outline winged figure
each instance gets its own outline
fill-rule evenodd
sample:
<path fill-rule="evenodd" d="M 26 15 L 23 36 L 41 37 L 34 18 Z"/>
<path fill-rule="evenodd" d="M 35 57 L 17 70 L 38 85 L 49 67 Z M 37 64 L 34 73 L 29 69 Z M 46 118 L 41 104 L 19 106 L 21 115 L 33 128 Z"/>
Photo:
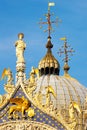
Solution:
<path fill-rule="evenodd" d="M 78 104 L 79 103 L 73 102 L 72 103 L 74 108 L 81 114 L 81 110 Z"/>
<path fill-rule="evenodd" d="M 52 86 L 48 86 L 48 93 L 52 93 L 55 98 L 57 97 L 57 96 Z"/>
<path fill-rule="evenodd" d="M 6 78 L 7 76 L 7 82 L 8 84 L 12 84 L 13 82 L 13 78 L 12 73 L 9 67 L 7 70 L 5 67 L 2 73 L 1 79 L 0 80 L 2 80 Z"/>
<path fill-rule="evenodd" d="M 37 68 L 32 67 L 31 70 L 30 74 L 32 74 L 32 73 L 36 75 L 39 80 L 39 69 Z"/>
<path fill-rule="evenodd" d="M 22 97 L 23 98 L 12 98 L 10 99 L 10 103 L 14 105 L 10 106 L 9 113 L 9 117 L 11 117 L 15 115 L 13 114 L 17 111 L 22 113 L 22 117 L 25 117 L 24 112 L 25 114 L 25 112 L 31 105 L 31 104 L 26 98 Z"/>
<path fill-rule="evenodd" d="M 81 110 L 78 104 L 79 103 L 73 102 L 71 102 L 69 106 L 69 113 L 70 119 L 73 119 L 74 121 L 75 117 L 75 111 L 76 111 L 81 114 Z"/>

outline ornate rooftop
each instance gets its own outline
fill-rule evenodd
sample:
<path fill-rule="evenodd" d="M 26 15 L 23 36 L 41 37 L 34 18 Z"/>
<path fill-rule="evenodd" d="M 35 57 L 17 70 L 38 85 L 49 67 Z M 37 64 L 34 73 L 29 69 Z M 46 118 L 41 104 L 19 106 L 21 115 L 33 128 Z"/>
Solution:
<path fill-rule="evenodd" d="M 59 62 L 54 56 L 52 52 L 52 49 L 53 45 L 51 41 L 51 37 L 52 23 L 55 23 L 55 21 L 51 21 L 51 18 L 50 7 L 55 5 L 55 3 L 51 2 L 49 3 L 48 4 L 48 12 L 46 15 L 47 20 L 46 22 L 42 22 L 39 24 L 48 24 L 48 29 L 47 27 L 48 34 L 48 38 L 46 46 L 47 50 L 47 52 L 45 56 L 40 61 L 37 68 L 33 67 L 32 66 L 31 71 L 28 79 L 26 76 L 25 70 L 26 66 L 24 54 L 26 48 L 26 44 L 23 39 L 24 38 L 24 34 L 23 33 L 19 33 L 18 35 L 18 39 L 15 43 L 16 55 L 17 60 L 16 63 L 16 75 L 15 80 L 16 82 L 14 84 L 13 74 L 10 68 L 5 68 L 3 71 L 1 79 L 3 79 L 7 76 L 7 82 L 3 85 L 6 92 L 4 95 L 0 95 L 0 130 L 54 130 L 86 130 L 87 128 L 87 122 L 86 124 L 87 118 L 87 89 L 82 85 L 74 78 L 68 72 L 70 68 L 68 64 L 69 58 L 68 53 L 72 53 L 73 49 L 68 50 L 68 46 L 66 37 L 60 39 L 64 41 L 63 50 L 60 50 L 60 54 L 64 53 L 64 75 L 60 75 L 60 66 Z"/>

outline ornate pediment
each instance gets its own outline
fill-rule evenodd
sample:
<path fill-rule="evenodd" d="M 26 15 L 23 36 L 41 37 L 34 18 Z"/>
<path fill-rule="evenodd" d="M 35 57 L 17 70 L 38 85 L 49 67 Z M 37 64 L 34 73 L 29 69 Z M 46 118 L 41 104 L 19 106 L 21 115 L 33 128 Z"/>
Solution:
<path fill-rule="evenodd" d="M 38 128 L 36 129 L 46 130 L 50 130 L 55 127 L 58 130 L 60 130 L 62 127 L 62 130 L 65 130 L 65 127 L 59 122 L 45 112 L 38 108 L 38 106 L 34 105 L 31 99 L 29 99 L 29 97 L 25 91 L 22 87 L 22 86 L 17 87 L 16 89 L 7 103 L 3 108 L 3 109 L 0 110 L 0 130 L 4 130 L 6 127 L 6 130 L 9 130 L 11 126 L 11 128 L 11 130 L 13 126 L 15 130 L 16 128 L 17 130 L 17 126 L 21 128 L 21 125 L 20 125 L 19 126 L 14 123 L 14 126 L 10 124 L 12 123 L 10 122 L 20 122 L 19 124 L 23 121 L 27 122 L 28 121 L 34 122 L 34 121 L 36 122 L 44 124 L 50 126 L 46 128 L 45 127 L 41 128 L 40 128 L 38 124 L 37 126 L 39 127 L 37 127 L 33 125 L 35 124 L 31 125 L 29 125 L 28 123 L 28 126 L 26 125 L 26 129 L 25 130 L 27 130 L 27 128 L 28 128 L 32 126 L 32 130 L 34 126 L 36 128 L 34 128 L 34 129 Z M 25 126 L 24 124 L 23 127 Z M 25 125 L 26 124 L 27 124 L 26 122 Z"/>

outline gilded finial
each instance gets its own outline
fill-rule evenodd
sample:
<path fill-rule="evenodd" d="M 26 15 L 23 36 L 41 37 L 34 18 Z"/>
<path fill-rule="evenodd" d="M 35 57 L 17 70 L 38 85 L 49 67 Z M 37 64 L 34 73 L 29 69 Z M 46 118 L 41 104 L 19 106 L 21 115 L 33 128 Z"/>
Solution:
<path fill-rule="evenodd" d="M 59 52 L 58 52 L 61 57 L 61 54 L 64 54 L 65 55 L 63 60 L 64 62 L 64 68 L 63 66 L 64 70 L 64 73 L 67 74 L 68 74 L 68 71 L 70 68 L 68 64 L 69 59 L 70 61 L 69 56 L 69 52 L 72 56 L 73 51 L 74 52 L 73 48 L 70 48 L 69 44 L 68 46 L 67 43 L 67 38 L 65 37 L 59 39 L 63 41 L 64 41 L 64 45 L 62 46 L 63 50 L 61 49 L 59 49 Z M 70 49 L 68 49 L 69 47 Z"/>
<path fill-rule="evenodd" d="M 49 27 L 45 30 L 44 31 L 44 32 L 48 32 L 48 36 L 49 38 L 52 31 L 53 31 L 52 24 L 55 24 L 53 23 L 57 24 L 57 23 L 61 21 L 57 18 L 55 18 L 57 19 L 53 21 L 52 22 L 51 17 L 53 14 L 54 13 L 51 14 L 50 12 L 50 8 L 51 6 L 55 6 L 55 3 L 53 2 L 49 2 L 48 5 L 48 12 L 49 13 L 45 14 L 47 22 L 46 20 L 46 22 L 42 22 L 42 18 L 41 18 L 39 23 L 40 25 L 47 24 L 48 26 Z M 42 28 L 42 26 L 39 27 Z"/>
<path fill-rule="evenodd" d="M 19 33 L 18 35 L 18 39 L 21 40 L 24 38 L 24 34 L 23 33 Z"/>

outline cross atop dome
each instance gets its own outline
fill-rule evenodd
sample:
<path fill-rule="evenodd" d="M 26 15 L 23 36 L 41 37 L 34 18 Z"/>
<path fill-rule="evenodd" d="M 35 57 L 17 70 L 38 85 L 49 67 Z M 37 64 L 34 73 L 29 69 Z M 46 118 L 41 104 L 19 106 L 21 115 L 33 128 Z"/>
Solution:
<path fill-rule="evenodd" d="M 48 5 L 48 12 L 49 13 L 45 14 L 47 21 L 46 22 L 42 22 L 42 20 L 41 18 L 39 23 L 41 26 L 40 27 L 42 28 L 42 25 L 47 24 L 48 26 L 49 27 L 45 30 L 44 31 L 44 32 L 48 32 L 48 37 L 50 37 L 52 30 L 53 32 L 52 24 L 57 24 L 57 23 L 61 21 L 57 18 L 55 18 L 57 19 L 53 21 L 52 22 L 51 17 L 53 14 L 54 13 L 51 14 L 50 12 L 50 8 L 51 6 L 55 6 L 55 3 L 53 2 L 49 2 Z"/>
<path fill-rule="evenodd" d="M 73 55 L 71 54 L 76 51 L 73 50 L 73 48 L 71 48 L 70 47 L 67 43 L 67 38 L 65 37 L 59 39 L 63 41 L 64 41 L 64 46 L 63 44 L 62 49 L 59 49 L 59 52 L 58 52 L 60 56 L 63 54 L 65 55 L 63 60 L 64 62 L 64 69 L 65 73 L 68 73 L 68 70 L 71 68 L 68 66 L 68 62 L 70 59 L 69 58 L 69 54 Z M 71 49 L 67 49 L 69 48 Z"/>
<path fill-rule="evenodd" d="M 54 21 L 51 20 L 51 16 L 54 15 L 50 13 L 50 8 L 51 6 L 55 6 L 55 3 L 53 2 L 49 2 L 48 5 L 48 12 L 49 13 L 45 14 L 47 21 L 46 22 L 42 22 L 42 21 L 38 23 L 42 25 L 47 24 L 48 26 L 47 30 L 44 31 L 47 32 L 48 32 L 48 38 L 46 46 L 47 50 L 47 52 L 45 56 L 45 57 L 40 60 L 38 68 L 39 68 L 40 76 L 45 75 L 51 75 L 49 74 L 59 75 L 60 68 L 60 64 L 59 63 L 53 55 L 51 50 L 53 47 L 53 45 L 51 41 L 51 34 L 52 28 L 52 24 L 57 23 L 58 23 L 58 19 L 57 19 Z"/>

